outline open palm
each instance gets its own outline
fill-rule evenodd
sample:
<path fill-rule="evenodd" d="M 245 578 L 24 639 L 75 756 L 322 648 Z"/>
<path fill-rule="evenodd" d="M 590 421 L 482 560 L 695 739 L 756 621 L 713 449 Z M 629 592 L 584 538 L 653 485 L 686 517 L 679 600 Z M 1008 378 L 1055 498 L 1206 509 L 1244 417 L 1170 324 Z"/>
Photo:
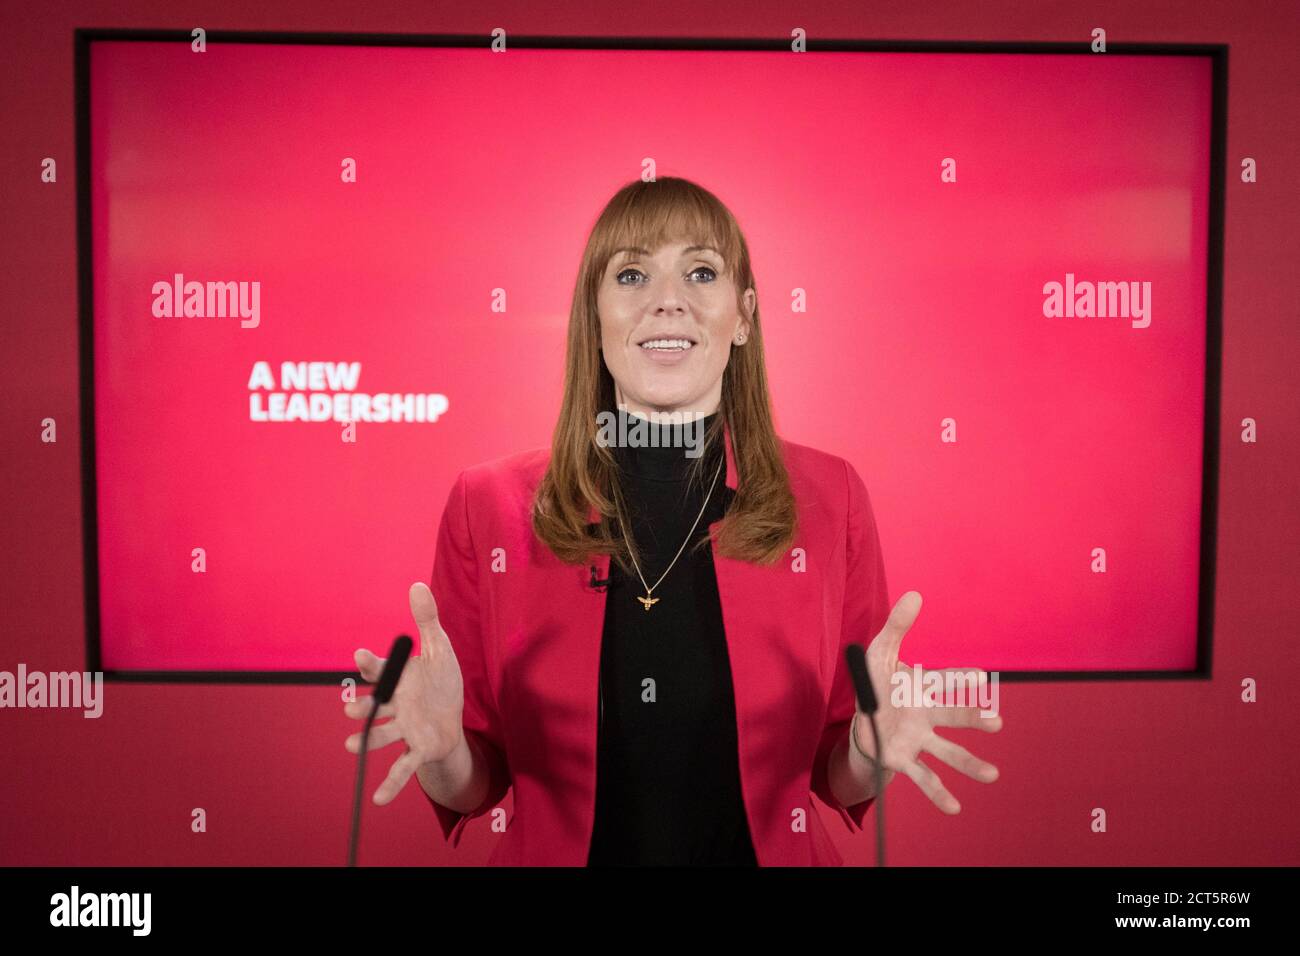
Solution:
<path fill-rule="evenodd" d="M 391 802 L 423 763 L 444 759 L 459 743 L 463 735 L 462 720 L 464 701 L 463 679 L 451 642 L 440 624 L 436 603 L 428 586 L 418 581 L 409 589 L 409 603 L 420 637 L 419 644 L 403 670 L 390 702 L 380 706 L 375 717 L 392 719 L 372 726 L 366 751 L 376 750 L 398 741 L 405 743 L 405 753 L 392 764 L 389 774 L 374 793 L 373 801 L 381 805 Z M 386 661 L 364 648 L 356 650 L 355 660 L 365 681 L 378 682 Z M 345 715 L 361 720 L 368 716 L 375 702 L 368 696 L 344 705 Z M 345 739 L 346 750 L 359 753 L 363 735 L 356 733 Z"/>
<path fill-rule="evenodd" d="M 946 814 L 960 813 L 961 805 L 943 785 L 938 775 L 919 758 L 926 752 L 980 782 L 991 783 L 999 777 L 997 767 L 980 759 L 961 746 L 935 732 L 937 727 L 968 728 L 997 733 L 1003 725 L 1000 715 L 981 716 L 979 706 L 948 706 L 944 699 L 939 707 L 909 692 L 913 686 L 913 669 L 898 660 L 902 639 L 916 619 L 922 604 L 919 592 L 909 591 L 898 600 L 881 632 L 869 643 L 866 652 L 868 670 L 878 703 L 876 717 L 881 753 L 877 759 L 869 722 L 864 714 L 855 723 L 858 747 L 869 756 L 878 760 L 884 769 L 904 773 Z M 922 688 L 928 674 L 963 674 L 968 691 L 984 687 L 989 675 L 979 668 L 920 669 Z M 905 676 L 906 682 L 895 695 L 895 685 Z"/>

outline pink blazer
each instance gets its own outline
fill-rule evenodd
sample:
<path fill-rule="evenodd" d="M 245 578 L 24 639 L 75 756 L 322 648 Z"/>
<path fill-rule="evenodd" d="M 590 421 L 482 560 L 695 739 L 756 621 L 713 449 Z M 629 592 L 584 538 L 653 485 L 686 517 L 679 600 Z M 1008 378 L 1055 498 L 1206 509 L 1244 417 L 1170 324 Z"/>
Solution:
<path fill-rule="evenodd" d="M 531 499 L 549 461 L 549 448 L 489 461 L 462 471 L 450 493 L 440 526 L 431 588 L 464 677 L 464 732 L 477 737 L 490 757 L 492 786 L 482 805 L 465 815 L 430 801 L 445 839 L 457 846 L 467 822 L 496 808 L 513 786 L 515 809 L 488 860 L 495 865 L 585 865 L 594 821 L 598 708 L 598 671 L 606 594 L 591 587 L 591 565 L 565 565 L 534 536 L 530 522 Z M 842 807 L 828 788 L 826 765 L 832 745 L 846 736 L 855 705 L 843 653 L 848 641 L 866 644 L 881 630 L 890 611 L 879 539 L 865 484 L 847 460 L 781 439 L 798 509 L 798 533 L 790 555 L 767 567 L 714 555 L 735 695 L 741 789 L 757 860 L 761 866 L 843 865 L 811 795 L 832 809 L 850 833 L 859 830 L 871 800 Z M 730 431 L 726 436 L 727 486 L 737 488 Z M 607 576 L 610 559 L 595 561 L 599 579 Z"/>

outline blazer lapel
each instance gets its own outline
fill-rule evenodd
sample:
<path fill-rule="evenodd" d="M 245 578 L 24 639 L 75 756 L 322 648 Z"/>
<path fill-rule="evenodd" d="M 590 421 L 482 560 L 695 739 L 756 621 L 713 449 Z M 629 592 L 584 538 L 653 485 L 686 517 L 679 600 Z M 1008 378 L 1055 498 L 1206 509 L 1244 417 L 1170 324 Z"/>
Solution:
<path fill-rule="evenodd" d="M 822 588 L 824 577 L 819 553 L 796 569 L 787 557 L 765 566 L 723 556 L 714 549 L 714 561 L 734 689 L 741 788 L 753 842 L 760 866 L 805 864 L 802 841 L 792 833 L 791 813 L 798 808 L 813 812 L 808 795 L 800 790 L 791 771 L 799 765 L 805 751 L 811 768 L 813 747 L 819 739 L 825 704 L 820 688 L 824 682 L 826 626 Z M 727 432 L 728 488 L 737 488 L 733 449 Z M 800 503 L 800 522 L 817 516 L 818 503 L 807 499 Z M 798 530 L 794 547 L 808 549 L 805 527 Z M 713 534 L 720 521 L 709 526 Z"/>

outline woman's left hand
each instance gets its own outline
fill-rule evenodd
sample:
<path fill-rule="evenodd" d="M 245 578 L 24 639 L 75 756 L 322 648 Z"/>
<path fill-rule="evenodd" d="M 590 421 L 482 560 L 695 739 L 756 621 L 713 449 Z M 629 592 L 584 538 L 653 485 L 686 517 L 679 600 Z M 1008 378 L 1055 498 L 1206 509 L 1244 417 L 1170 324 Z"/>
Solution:
<path fill-rule="evenodd" d="M 976 780 L 990 784 L 999 777 L 997 768 L 935 732 L 935 727 L 954 727 L 996 732 L 1003 726 L 1000 715 L 980 716 L 981 706 L 951 706 L 926 703 L 926 676 L 933 673 L 965 675 L 966 699 L 978 703 L 989 675 L 979 668 L 921 669 L 919 681 L 915 681 L 913 668 L 899 662 L 900 643 L 920 612 L 921 595 L 911 590 L 900 598 L 881 631 L 866 649 L 868 671 L 878 703 L 876 721 L 881 747 L 880 763 L 885 770 L 903 772 L 946 814 L 960 813 L 961 806 L 932 769 L 919 760 L 924 751 Z M 876 757 L 869 719 L 860 710 L 854 724 L 858 745 L 868 756 Z M 919 686 L 922 692 L 919 701 L 912 691 Z"/>

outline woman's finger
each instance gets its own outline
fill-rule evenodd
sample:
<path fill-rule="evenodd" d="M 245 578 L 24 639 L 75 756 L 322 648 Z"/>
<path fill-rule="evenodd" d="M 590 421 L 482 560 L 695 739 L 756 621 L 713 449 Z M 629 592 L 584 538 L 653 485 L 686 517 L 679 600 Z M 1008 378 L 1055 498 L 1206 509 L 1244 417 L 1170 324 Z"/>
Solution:
<path fill-rule="evenodd" d="M 366 751 L 370 752 L 381 748 L 401 739 L 402 735 L 395 722 L 391 721 L 386 723 L 372 726 L 367 743 Z M 363 735 L 356 732 L 345 739 L 345 749 L 352 753 L 359 753 Z"/>
<path fill-rule="evenodd" d="M 955 769 L 981 782 L 990 783 L 998 778 L 999 772 L 995 766 L 976 757 L 960 745 L 933 733 L 922 748 Z"/>
<path fill-rule="evenodd" d="M 382 673 L 385 659 L 379 658 L 367 649 L 361 648 L 355 652 L 354 659 L 363 678 L 370 683 L 377 682 Z"/>
<path fill-rule="evenodd" d="M 931 712 L 931 726 L 937 726 L 956 728 L 978 729 L 987 732 L 998 732 L 1002 727 L 1002 719 L 1000 715 L 982 716 L 980 707 L 933 707 L 927 709 Z"/>
<path fill-rule="evenodd" d="M 937 774 L 918 759 L 903 765 L 902 770 L 942 812 L 952 815 L 959 813 L 961 808 L 955 797 L 944 787 Z"/>
<path fill-rule="evenodd" d="M 923 668 L 925 674 L 936 673 L 945 675 L 944 682 L 945 688 L 951 686 L 955 689 L 961 688 L 969 692 L 977 692 L 985 689 L 989 681 L 989 672 L 977 667 L 943 667 L 941 668 Z"/>
<path fill-rule="evenodd" d="M 346 716 L 358 719 L 363 719 L 368 717 L 373 706 L 373 695 L 368 695 L 344 704 L 344 711 Z M 395 712 L 395 706 L 391 703 L 381 704 L 375 719 L 381 719 L 393 716 Z"/>
<path fill-rule="evenodd" d="M 409 751 L 395 762 L 388 775 L 375 792 L 373 799 L 376 805 L 385 805 L 395 798 L 419 766 L 419 759 L 413 751 Z"/>

